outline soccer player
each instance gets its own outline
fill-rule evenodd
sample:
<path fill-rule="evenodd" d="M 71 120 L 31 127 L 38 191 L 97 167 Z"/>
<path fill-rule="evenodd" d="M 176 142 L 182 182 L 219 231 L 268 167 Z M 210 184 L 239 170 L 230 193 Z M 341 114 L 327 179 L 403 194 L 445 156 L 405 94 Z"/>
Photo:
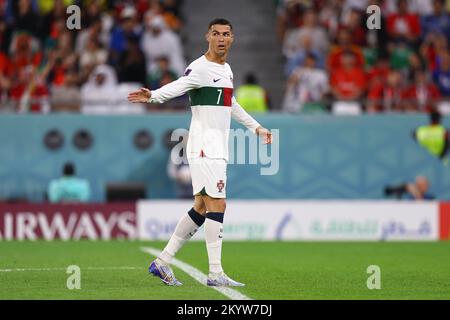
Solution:
<path fill-rule="evenodd" d="M 178 286 L 182 284 L 176 279 L 170 266 L 171 260 L 184 243 L 194 235 L 200 226 L 204 224 L 205 238 L 209 263 L 208 286 L 243 286 L 243 284 L 233 280 L 224 273 L 221 263 L 223 224 L 224 214 L 226 206 L 226 175 L 228 156 L 228 140 L 231 116 L 250 130 L 263 138 L 265 144 L 272 143 L 272 135 L 269 130 L 263 127 L 240 106 L 233 95 L 233 73 L 228 63 L 226 63 L 228 52 L 233 42 L 233 32 L 231 23 L 225 19 L 215 19 L 210 22 L 206 36 L 209 46 L 207 52 L 189 65 L 182 77 L 154 91 L 143 88 L 129 94 L 128 99 L 134 103 L 161 103 L 188 92 L 190 98 L 192 115 L 187 146 L 187 156 L 191 172 L 194 198 L 193 208 L 179 220 L 174 232 L 162 253 L 150 265 L 149 272 L 158 277 L 167 285 Z"/>

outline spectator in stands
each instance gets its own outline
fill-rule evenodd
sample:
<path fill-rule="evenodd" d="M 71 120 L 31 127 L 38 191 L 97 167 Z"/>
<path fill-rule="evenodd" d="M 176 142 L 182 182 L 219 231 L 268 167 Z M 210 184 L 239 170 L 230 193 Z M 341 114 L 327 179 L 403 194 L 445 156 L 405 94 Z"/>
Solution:
<path fill-rule="evenodd" d="M 82 27 L 83 30 L 91 27 L 93 23 L 100 20 L 102 15 L 102 10 L 104 10 L 104 8 L 102 8 L 102 3 L 104 3 L 107 1 L 97 0 L 89 0 L 91 1 L 86 1 L 84 6 L 83 7 L 82 17 L 81 21 Z"/>
<path fill-rule="evenodd" d="M 414 140 L 415 140 L 432 155 L 442 159 L 445 157 L 449 149 L 449 132 L 441 123 L 441 116 L 439 112 L 435 111 L 430 113 L 430 117 L 429 124 L 421 126 L 414 130 L 412 135 Z"/>
<path fill-rule="evenodd" d="M 304 12 L 303 17 L 303 24 L 301 27 L 293 29 L 287 32 L 286 37 L 283 44 L 283 50 L 284 54 L 287 58 L 291 58 L 293 56 L 299 51 L 303 49 L 302 45 L 304 42 L 304 38 L 307 37 L 310 44 L 310 50 L 318 52 L 323 55 L 328 51 L 329 41 L 326 33 L 323 27 L 319 26 L 317 23 L 317 16 L 313 9 L 309 9 Z"/>
<path fill-rule="evenodd" d="M 74 51 L 74 33 L 66 29 L 66 28 L 63 24 L 62 30 L 59 32 L 57 40 L 55 44 L 55 47 L 58 51 L 63 57 L 67 57 L 71 55 L 76 57 L 76 53 Z M 53 48 L 52 45 L 50 48 Z"/>
<path fill-rule="evenodd" d="M 147 80 L 148 86 L 153 90 L 165 85 L 177 79 L 178 77 L 177 73 L 171 69 L 169 64 L 169 60 L 167 56 L 161 56 L 156 59 L 156 68 L 148 75 Z M 161 104 L 158 103 L 150 104 L 150 110 L 177 111 L 184 111 L 189 104 L 187 93 L 171 100 Z"/>
<path fill-rule="evenodd" d="M 277 17 L 277 34 L 280 41 L 283 42 L 285 38 L 288 31 L 295 28 L 300 27 L 302 23 L 302 16 L 303 8 L 302 4 L 296 1 L 288 0 L 283 0 L 278 2 Z"/>
<path fill-rule="evenodd" d="M 66 7 L 63 0 L 55 0 L 53 7 L 50 11 L 43 16 L 39 24 L 39 36 L 42 41 L 45 41 L 48 36 L 56 38 L 58 36 L 57 33 L 58 26 L 54 25 L 62 20 L 65 28 L 66 14 Z"/>
<path fill-rule="evenodd" d="M 414 13 L 409 12 L 408 0 L 397 0 L 397 12 L 389 15 L 387 19 L 387 24 L 388 32 L 390 37 L 394 42 L 398 41 L 402 41 L 407 42 L 410 46 L 415 46 L 421 34 L 420 21 L 418 15 Z"/>
<path fill-rule="evenodd" d="M 76 52 L 79 54 L 85 49 L 87 44 L 90 39 L 96 39 L 100 43 L 102 48 L 107 48 L 110 42 L 110 35 L 108 31 L 103 26 L 103 22 L 99 18 L 99 20 L 92 22 L 90 27 L 85 29 L 80 30 L 77 37 L 75 47 Z"/>
<path fill-rule="evenodd" d="M 430 33 L 426 36 L 420 47 L 420 53 L 422 57 L 425 61 L 429 71 L 434 72 L 438 66 L 439 62 L 441 56 L 446 53 L 449 49 L 449 43 L 446 36 L 442 34 Z"/>
<path fill-rule="evenodd" d="M 170 68 L 176 72 L 178 76 L 182 75 L 185 68 L 185 63 L 181 43 L 179 37 L 172 31 L 167 28 L 162 16 L 156 16 L 147 21 L 146 29 L 143 35 L 141 45 L 147 60 L 147 73 L 150 74 L 156 66 L 156 58 L 162 56 L 166 56 L 169 58 Z"/>
<path fill-rule="evenodd" d="M 40 44 L 42 44 L 42 48 L 43 50 L 51 48 L 55 48 L 60 40 L 60 39 L 63 34 L 67 34 L 71 37 L 73 33 L 70 33 L 66 26 L 66 22 L 65 19 L 58 19 L 60 20 L 55 20 L 52 24 L 52 29 L 50 33 L 46 35 L 42 35 L 43 38 Z M 72 43 L 70 43 L 70 47 L 71 45 L 70 51 L 72 51 Z"/>
<path fill-rule="evenodd" d="M 148 21 L 157 16 L 163 17 L 164 21 L 169 29 L 173 31 L 178 33 L 182 25 L 181 19 L 180 19 L 177 1 L 172 0 L 168 1 L 151 0 L 147 3 L 149 3 L 149 7 L 146 11 L 144 17 L 144 21 Z"/>
<path fill-rule="evenodd" d="M 404 87 L 403 79 L 400 72 L 396 70 L 391 70 L 385 82 L 374 84 L 369 90 L 368 97 L 367 110 L 369 113 L 384 112 L 390 112 L 394 111 L 399 112 L 403 111 L 402 98 Z"/>
<path fill-rule="evenodd" d="M 117 72 L 119 79 L 119 83 L 125 82 L 129 82 L 140 83 L 143 87 L 146 82 L 146 62 L 145 57 L 139 46 L 139 39 L 131 37 L 127 39 L 127 48 L 122 54 L 120 58 L 119 63 L 117 66 Z"/>
<path fill-rule="evenodd" d="M 88 39 L 86 44 L 85 49 L 80 52 L 79 65 L 80 73 L 83 80 L 87 78 L 92 71 L 97 65 L 101 65 L 106 63 L 108 59 L 108 52 L 101 45 L 98 39 L 93 36 Z"/>
<path fill-rule="evenodd" d="M 165 84 L 177 79 L 177 73 L 170 68 L 169 60 L 167 56 L 161 56 L 156 58 L 156 65 L 152 72 L 148 75 L 147 80 L 148 85 L 150 89 L 155 90 L 159 88 Z"/>
<path fill-rule="evenodd" d="M 183 0 L 162 0 L 163 8 L 164 6 L 164 11 L 169 13 L 173 15 L 179 19 L 182 20 L 182 16 L 180 8 L 180 6 Z"/>
<path fill-rule="evenodd" d="M 78 86 L 78 75 L 75 69 L 71 69 L 65 72 L 64 81 L 60 86 L 53 85 L 51 88 L 51 96 L 50 100 L 52 112 L 80 112 L 81 108 L 81 94 L 80 90 Z"/>
<path fill-rule="evenodd" d="M 344 20 L 345 13 L 344 6 L 346 3 L 346 1 L 338 0 L 333 0 L 329 1 L 325 1 L 324 5 L 319 14 L 319 21 L 321 25 L 325 27 L 329 37 L 329 39 L 336 39 L 338 34 L 339 28 Z"/>
<path fill-rule="evenodd" d="M 344 27 L 349 31 L 352 36 L 352 44 L 362 47 L 366 46 L 367 41 L 366 36 L 366 32 L 367 28 L 365 24 L 365 20 L 363 20 L 362 12 L 355 8 L 352 8 L 349 13 L 347 20 L 343 27 Z"/>
<path fill-rule="evenodd" d="M 108 48 L 110 43 L 111 39 L 110 35 L 108 31 L 104 29 L 102 20 L 101 19 L 92 22 L 90 27 L 85 29 L 81 29 L 78 33 L 75 44 L 75 51 L 79 54 L 84 50 L 89 39 L 97 39 L 101 44 L 103 48 Z"/>
<path fill-rule="evenodd" d="M 117 100 L 117 77 L 114 69 L 108 65 L 97 65 L 87 81 L 81 88 L 82 104 L 82 112 L 88 114 L 103 114 L 114 113 Z"/>
<path fill-rule="evenodd" d="M 381 84 L 385 82 L 391 70 L 390 66 L 389 57 L 388 55 L 381 55 L 377 60 L 373 67 L 371 67 L 367 73 L 368 83 L 368 88 L 372 88 L 373 86 Z"/>
<path fill-rule="evenodd" d="M 19 0 L 17 1 L 11 1 L 12 8 L 14 17 L 14 21 L 13 26 L 15 31 L 19 31 L 26 32 L 35 36 L 38 36 L 38 28 L 39 16 L 35 10 L 32 6 L 32 0 Z"/>
<path fill-rule="evenodd" d="M 266 91 L 263 87 L 259 85 L 256 76 L 252 73 L 248 73 L 245 77 L 245 83 L 236 89 L 236 98 L 238 102 L 246 111 L 250 113 L 259 112 L 264 112 L 268 111 L 268 96 Z"/>
<path fill-rule="evenodd" d="M 41 66 L 41 70 L 45 70 L 45 76 L 46 82 L 50 85 L 58 86 L 63 84 L 65 76 L 66 68 L 64 64 L 64 59 L 62 54 L 58 50 L 52 49 L 54 50 L 48 50 L 46 57 L 43 64 Z"/>
<path fill-rule="evenodd" d="M 404 105 L 404 111 L 425 112 L 430 112 L 435 109 L 435 105 L 440 96 L 438 88 L 432 83 L 428 80 L 427 75 L 425 71 L 421 70 L 422 71 L 416 71 L 414 78 L 414 83 L 406 89 L 403 95 Z"/>
<path fill-rule="evenodd" d="M 343 52 L 341 56 L 341 63 L 342 67 L 336 69 L 332 72 L 330 82 L 332 93 L 335 99 L 344 101 L 351 100 L 359 100 L 363 95 L 367 87 L 367 79 L 363 68 L 356 63 L 356 57 L 353 51 Z"/>
<path fill-rule="evenodd" d="M 422 57 L 416 53 L 415 52 L 409 56 L 409 67 L 402 70 L 402 74 L 408 81 L 409 82 L 414 82 L 415 80 L 415 76 L 417 72 L 425 72 L 428 77 L 429 73 L 426 69 L 426 65 Z"/>
<path fill-rule="evenodd" d="M 45 76 L 39 74 L 31 64 L 22 68 L 17 73 L 17 77 L 12 84 L 9 95 L 11 100 L 13 103 L 16 111 L 22 113 L 26 112 L 39 113 L 47 113 L 50 111 L 49 96 L 49 91 L 45 82 L 44 83 Z"/>
<path fill-rule="evenodd" d="M 142 33 L 142 29 L 141 25 L 137 22 L 137 13 L 133 6 L 126 6 L 120 14 L 120 24 L 113 29 L 111 34 L 110 47 L 110 56 L 109 56 L 111 65 L 117 64 L 119 60 L 121 55 L 126 49 L 127 39 L 131 37 L 140 39 Z"/>
<path fill-rule="evenodd" d="M 37 68 L 41 64 L 42 58 L 42 53 L 38 48 L 38 44 L 36 43 L 36 39 L 32 38 L 29 34 L 25 33 L 18 33 L 13 39 L 11 46 L 10 60 L 12 69 L 16 74 L 20 73 L 21 69 L 29 66 L 30 65 Z"/>
<path fill-rule="evenodd" d="M 433 0 L 433 12 L 431 15 L 423 16 L 422 21 L 422 35 L 424 38 L 431 33 L 436 33 L 441 34 L 446 36 L 448 41 L 450 41 L 450 17 L 449 13 L 445 9 L 445 0 Z"/>
<path fill-rule="evenodd" d="M 44 16 L 51 12 L 55 7 L 56 6 L 58 6 L 57 1 L 53 0 L 37 0 L 38 10 L 41 16 Z M 70 5 L 74 4 L 75 0 L 61 0 L 62 4 L 66 7 Z"/>
<path fill-rule="evenodd" d="M 316 57 L 310 53 L 305 60 L 304 65 L 294 70 L 289 78 L 283 104 L 283 110 L 289 112 L 298 112 L 304 109 L 305 104 L 312 103 L 320 103 L 329 91 L 329 85 L 328 76 L 326 72 L 316 66 Z"/>
<path fill-rule="evenodd" d="M 58 86 L 63 84 L 66 70 L 77 67 L 78 57 L 74 51 L 73 53 L 73 44 L 72 33 L 64 29 L 59 34 L 59 36 L 55 43 L 51 44 L 46 50 L 44 59 L 44 63 L 41 65 L 41 69 L 44 65 L 49 70 L 46 70 L 46 82 L 50 85 Z"/>
<path fill-rule="evenodd" d="M 343 1 L 343 7 L 344 15 L 346 19 L 342 19 L 346 21 L 351 18 L 350 17 L 352 11 L 356 10 L 357 11 L 365 11 L 365 10 L 369 4 L 369 0 L 347 0 Z"/>
<path fill-rule="evenodd" d="M 439 65 L 433 73 L 433 79 L 439 89 L 441 94 L 448 99 L 450 99 L 450 51 L 448 51 L 442 55 L 440 60 L 440 64 Z"/>
<path fill-rule="evenodd" d="M 433 10 L 433 6 L 432 1 L 434 0 L 407 0 L 408 2 L 409 7 L 409 11 L 418 15 L 428 15 L 432 14 Z M 398 6 L 397 1 L 393 0 L 387 0 L 389 1 L 384 1 L 393 3 L 393 5 L 397 5 L 397 8 Z M 398 8 L 394 10 L 398 11 Z"/>
<path fill-rule="evenodd" d="M 49 184 L 47 192 L 48 197 L 49 201 L 53 203 L 84 202 L 88 202 L 91 196 L 90 185 L 87 180 L 76 177 L 76 172 L 74 164 L 69 162 L 64 165 L 63 170 L 63 176 L 60 178 L 52 180 Z"/>
<path fill-rule="evenodd" d="M 365 63 L 364 62 L 364 57 L 362 51 L 360 47 L 352 44 L 351 35 L 347 29 L 341 29 L 338 33 L 337 40 L 337 44 L 331 47 L 327 60 L 327 66 L 331 75 L 338 69 L 343 67 L 342 64 L 343 60 L 342 55 L 347 52 L 352 52 L 355 57 L 355 66 L 363 68 Z"/>
<path fill-rule="evenodd" d="M 75 67 L 76 56 L 72 53 L 71 44 L 71 34 L 64 30 L 60 35 L 57 43 L 52 45 L 57 47 L 48 50 L 42 64 L 37 67 L 31 63 L 20 69 L 19 68 L 17 80 L 13 85 L 10 92 L 11 99 L 16 105 L 16 109 L 20 112 L 37 112 L 46 113 L 50 111 L 49 92 L 48 84 L 55 86 L 59 86 L 64 83 L 66 68 Z M 26 63 L 27 59 L 23 59 L 22 63 Z"/>
<path fill-rule="evenodd" d="M 401 70 L 406 73 L 409 67 L 410 69 L 411 57 L 416 53 L 410 48 L 406 42 L 400 40 L 396 43 L 391 43 L 387 46 L 390 53 L 390 63 L 392 68 L 397 70 Z"/>
<path fill-rule="evenodd" d="M 300 38 L 302 44 L 296 53 L 288 59 L 285 68 L 285 75 L 289 77 L 293 70 L 300 66 L 303 66 L 306 58 L 309 55 L 314 55 L 316 62 L 316 66 L 320 68 L 325 68 L 324 55 L 320 52 L 312 48 L 312 42 L 311 38 L 307 35 Z"/>

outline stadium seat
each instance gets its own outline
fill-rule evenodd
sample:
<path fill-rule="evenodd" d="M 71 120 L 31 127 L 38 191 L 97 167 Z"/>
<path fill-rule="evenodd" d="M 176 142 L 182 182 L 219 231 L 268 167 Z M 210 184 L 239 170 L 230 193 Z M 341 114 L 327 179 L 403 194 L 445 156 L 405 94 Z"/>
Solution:
<path fill-rule="evenodd" d="M 362 109 L 361 105 L 357 102 L 356 102 L 337 101 L 332 104 L 332 113 L 335 115 L 359 115 L 362 113 Z"/>
<path fill-rule="evenodd" d="M 302 109 L 301 110 L 302 113 L 310 114 L 321 113 L 325 113 L 326 111 L 326 106 L 324 103 L 318 102 L 312 102 L 310 103 L 306 103 L 304 104 Z"/>
<path fill-rule="evenodd" d="M 147 190 L 145 184 L 140 182 L 123 182 L 119 183 L 106 183 L 106 198 L 108 202 L 121 201 L 135 201 L 141 199 L 145 199 Z"/>

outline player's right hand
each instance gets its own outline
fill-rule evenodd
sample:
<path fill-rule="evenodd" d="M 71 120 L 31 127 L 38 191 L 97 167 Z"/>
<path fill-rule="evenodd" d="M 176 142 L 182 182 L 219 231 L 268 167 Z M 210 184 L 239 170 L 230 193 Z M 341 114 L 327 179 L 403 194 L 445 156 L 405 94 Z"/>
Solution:
<path fill-rule="evenodd" d="M 128 99 L 129 101 L 133 103 L 147 103 L 151 96 L 151 92 L 149 89 L 145 88 L 142 88 L 138 90 L 130 93 L 129 92 Z"/>

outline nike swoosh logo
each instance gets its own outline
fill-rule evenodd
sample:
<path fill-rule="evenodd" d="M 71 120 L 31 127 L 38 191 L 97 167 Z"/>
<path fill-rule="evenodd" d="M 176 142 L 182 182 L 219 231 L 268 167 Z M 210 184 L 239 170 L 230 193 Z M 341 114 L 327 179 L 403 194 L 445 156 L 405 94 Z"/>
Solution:
<path fill-rule="evenodd" d="M 220 78 L 218 79 L 213 79 L 214 84 L 215 83 L 220 80 L 222 79 Z"/>

